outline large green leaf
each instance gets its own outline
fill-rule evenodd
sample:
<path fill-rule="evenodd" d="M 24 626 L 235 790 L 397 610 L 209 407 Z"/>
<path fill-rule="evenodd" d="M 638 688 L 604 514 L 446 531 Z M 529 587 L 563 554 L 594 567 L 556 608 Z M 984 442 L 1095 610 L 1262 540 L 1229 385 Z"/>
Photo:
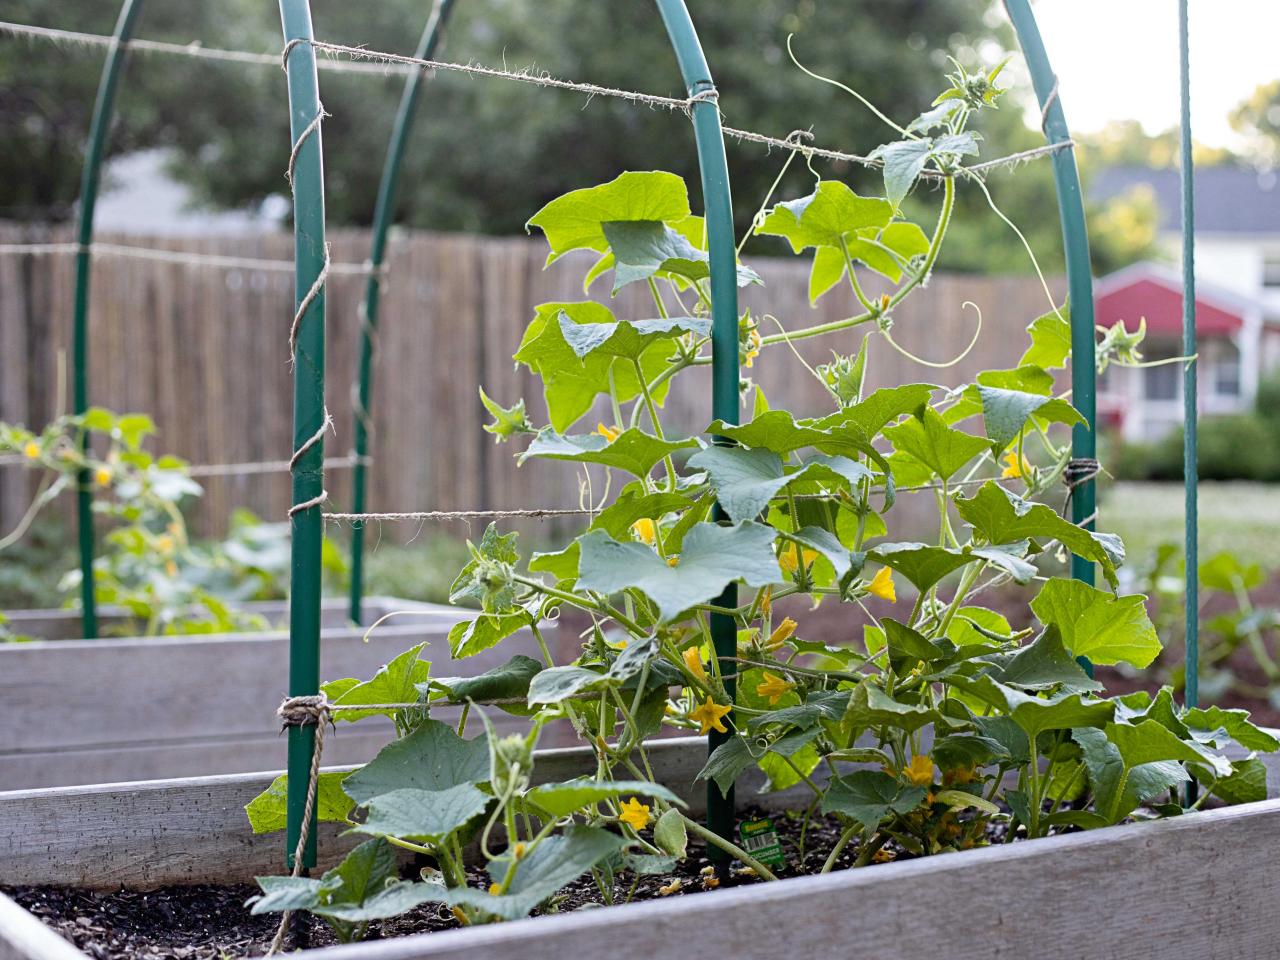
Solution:
<path fill-rule="evenodd" d="M 287 817 L 287 773 L 276 777 L 269 787 L 246 805 L 245 810 L 254 833 L 274 832 L 285 829 Z M 344 822 L 355 803 L 343 792 L 342 781 L 348 775 L 345 771 L 321 772 L 318 779 L 316 801 L 316 816 L 319 822 Z"/>
<path fill-rule="evenodd" d="M 659 171 L 626 172 L 608 183 L 572 191 L 551 201 L 529 219 L 527 226 L 537 226 L 542 230 L 551 248 L 548 264 L 574 249 L 589 249 L 603 252 L 609 245 L 602 226 L 606 223 L 620 221 L 678 221 L 690 215 L 687 192 L 683 179 L 675 174 Z"/>
<path fill-rule="evenodd" d="M 1247 749 L 1270 752 L 1280 749 L 1280 742 L 1272 734 L 1250 722 L 1248 711 L 1240 709 L 1227 709 L 1214 706 L 1206 708 L 1194 708 L 1186 710 L 1181 717 L 1182 722 L 1196 735 L 1206 735 L 1219 739 L 1223 736 L 1229 737 Z"/>
<path fill-rule="evenodd" d="M 486 734 L 471 740 L 463 740 L 449 725 L 436 720 L 427 720 L 407 736 L 387 745 L 364 767 L 355 771 L 343 781 L 343 789 L 355 802 L 363 804 L 380 795 L 406 788 L 429 791 L 441 791 L 463 784 L 475 785 L 487 781 L 490 775 L 489 747 Z"/>
<path fill-rule="evenodd" d="M 366 818 L 349 832 L 391 837 L 423 843 L 438 843 L 484 812 L 491 798 L 467 782 L 442 790 L 426 790 L 414 788 L 400 788 L 371 798 L 366 804 Z"/>
<path fill-rule="evenodd" d="M 1105 823 L 1118 823 L 1140 805 L 1190 778 L 1180 763 L 1170 760 L 1162 760 L 1135 766 L 1127 765 L 1119 749 L 1102 729 L 1073 729 L 1072 736 L 1081 747 L 1093 792 L 1093 806 Z"/>
<path fill-rule="evenodd" d="M 713 750 L 696 779 L 707 780 L 716 783 L 722 794 L 726 796 L 741 773 L 756 763 L 758 757 L 752 754 L 750 746 L 742 736 L 732 736 Z"/>
<path fill-rule="evenodd" d="M 1031 336 L 1032 345 L 1023 355 L 1019 361 L 1019 365 L 1034 365 L 1048 370 L 1065 367 L 1071 352 L 1071 331 L 1069 319 L 1069 305 L 1065 304 L 1059 310 L 1051 311 L 1032 321 L 1027 330 Z"/>
<path fill-rule="evenodd" d="M 1193 742 L 1183 740 L 1163 724 L 1152 718 L 1136 724 L 1122 723 L 1108 724 L 1104 731 L 1109 740 L 1116 746 L 1126 765 L 1132 767 L 1159 761 L 1174 761 L 1195 763 L 1209 766 L 1220 776 L 1229 775 L 1231 768 L 1230 761 Z"/>
<path fill-rule="evenodd" d="M 321 689 L 336 706 L 346 707 L 367 704 L 394 704 L 415 703 L 420 699 L 416 684 L 425 682 L 429 676 L 430 662 L 417 659 L 427 646 L 425 642 L 411 648 L 381 667 L 370 680 L 352 684 L 349 679 L 322 684 Z M 396 709 L 371 709 L 367 710 L 340 710 L 333 713 L 335 720 L 353 722 L 365 717 L 382 714 L 389 715 L 395 713 Z"/>
<path fill-rule="evenodd" d="M 574 322 L 563 310 L 559 317 L 561 335 L 579 359 L 595 353 L 637 361 L 656 341 L 670 342 L 684 333 L 691 332 L 700 337 L 710 336 L 711 324 L 709 318 L 680 317 L 662 318 L 633 321 L 623 319 L 610 322 Z"/>
<path fill-rule="evenodd" d="M 710 446 L 689 457 L 688 467 L 706 471 L 721 506 L 731 521 L 739 522 L 756 518 L 781 491 L 791 483 L 802 480 L 815 480 L 829 487 L 845 488 L 874 476 L 868 468 L 845 457 L 818 456 L 797 468 L 787 471 L 780 456 L 771 450 L 720 446 Z"/>
<path fill-rule="evenodd" d="M 615 855 L 626 843 L 620 836 L 596 827 L 579 825 L 568 828 L 563 834 L 549 837 L 539 842 L 530 853 L 516 863 L 516 873 L 506 893 L 497 895 L 472 888 L 459 888 L 448 891 L 448 901 L 451 905 L 475 908 L 502 919 L 512 920 L 527 916 L 541 903 L 593 867 Z M 490 875 L 494 883 L 501 884 L 512 864 L 512 859 L 503 858 L 489 863 Z"/>
<path fill-rule="evenodd" d="M 558 783 L 541 784 L 526 793 L 525 799 L 543 812 L 557 818 L 570 815 L 589 805 L 608 799 L 629 795 L 655 797 L 671 803 L 683 806 L 684 802 L 664 786 L 647 781 L 618 781 L 582 779 Z"/>
<path fill-rule="evenodd" d="M 1209 789 L 1212 794 L 1230 805 L 1262 801 L 1268 798 L 1266 763 L 1261 758 L 1251 757 L 1241 760 L 1235 761 L 1232 775 L 1215 780 Z"/>
<path fill-rule="evenodd" d="M 935 139 L 926 137 L 893 142 L 878 147 L 868 156 L 884 161 L 883 173 L 886 192 L 889 201 L 896 210 L 930 160 L 939 157 L 953 157 L 963 155 L 977 155 L 977 134 L 968 131 L 960 134 L 947 134 Z"/>
<path fill-rule="evenodd" d="M 533 320 L 527 328 L 514 358 L 542 379 L 551 427 L 562 433 L 588 411 L 598 395 L 608 393 L 612 382 L 619 402 L 626 402 L 640 395 L 642 386 L 633 362 L 602 350 L 592 350 L 580 356 L 564 335 L 565 323 L 598 327 L 619 324 L 618 320 L 608 308 L 590 301 L 545 303 L 538 306 Z M 671 336 L 654 336 L 638 358 L 645 381 L 652 380 L 667 367 L 674 338 L 680 328 L 674 327 Z M 656 403 L 664 400 L 670 381 L 665 381 L 651 392 Z M 628 325 L 625 330 L 636 332 Z"/>
<path fill-rule="evenodd" d="M 1161 643 L 1145 609 L 1145 597 L 1138 595 L 1116 597 L 1074 579 L 1054 578 L 1046 582 L 1031 604 L 1031 609 L 1042 623 L 1057 626 L 1066 647 L 1075 655 L 1085 657 L 1097 664 L 1128 663 L 1140 668 L 1148 666 L 1161 651 Z"/>
<path fill-rule="evenodd" d="M 900 702 L 869 681 L 862 681 L 850 695 L 844 718 L 846 723 L 856 730 L 884 726 L 898 728 L 912 732 L 940 718 L 940 713 L 924 704 L 912 704 Z"/>
<path fill-rule="evenodd" d="M 1090 677 L 1064 646 L 1059 628 L 1051 624 L 1031 643 L 1021 649 L 992 674 L 1003 684 L 1029 690 L 1047 690 L 1058 686 L 1069 692 L 1100 691 L 1104 686 Z"/>
<path fill-rule="evenodd" d="M 1011 718 L 1033 743 L 1040 733 L 1049 730 L 1104 726 L 1116 713 L 1113 701 L 1088 699 L 1080 692 L 1065 693 L 1044 697 L 1028 694 L 997 681 L 989 675 L 983 675 L 973 680 L 951 679 L 970 693 L 982 699 Z"/>
<path fill-rule="evenodd" d="M 518 654 L 510 658 L 507 662 L 473 677 L 437 678 L 430 683 L 432 689 L 442 691 L 451 701 L 460 702 L 470 699 L 478 702 L 502 699 L 521 698 L 526 697 L 532 678 L 543 669 L 543 664 L 529 657 Z"/>
<path fill-rule="evenodd" d="M 987 449 L 988 444 L 982 439 L 949 427 L 935 410 L 925 406 L 920 417 L 913 417 L 898 425 L 885 428 L 883 432 L 899 452 L 910 455 L 929 467 L 934 474 L 947 481 L 964 466 Z"/>
<path fill-rule="evenodd" d="M 846 237 L 847 259 L 844 250 L 836 246 L 819 246 L 815 250 L 810 272 L 809 291 L 810 302 L 814 303 L 847 275 L 849 258 L 860 262 L 896 283 L 902 279 L 903 273 L 901 263 L 926 253 L 930 245 L 929 238 L 917 224 L 904 222 L 894 222 L 883 228 L 868 227 Z"/>
<path fill-rule="evenodd" d="M 973 554 L 953 549 L 912 542 L 883 543 L 868 551 L 867 556 L 899 572 L 923 593 L 950 573 L 978 559 Z"/>
<path fill-rule="evenodd" d="M 1067 401 L 1026 392 L 979 385 L 977 389 L 981 400 L 987 437 L 991 442 L 993 451 L 997 456 L 1020 435 L 1028 419 L 1033 415 L 1041 419 L 1067 424 L 1085 423 L 1084 419 Z"/>
<path fill-rule="evenodd" d="M 829 430 L 842 426 L 856 427 L 866 439 L 874 438 L 888 424 L 905 415 L 922 415 L 923 409 L 938 388 L 930 384 L 916 383 L 878 389 L 862 400 L 838 412 L 809 423 L 813 428 Z"/>
<path fill-rule="evenodd" d="M 567 665 L 545 669 L 532 679 L 528 693 L 528 701 L 531 705 L 557 703 L 581 693 L 605 685 L 610 678 L 606 672 L 573 665 Z"/>
<path fill-rule="evenodd" d="M 615 221 L 602 224 L 603 231 L 609 245 L 615 277 L 613 291 L 614 295 L 627 284 L 657 276 L 695 281 L 710 277 L 709 258 L 706 251 L 694 245 L 682 231 L 659 221 Z M 739 287 L 761 282 L 757 273 L 744 265 L 737 265 L 737 280 Z"/>
<path fill-rule="evenodd" d="M 628 588 L 640 589 L 656 603 L 663 620 L 671 620 L 690 607 L 718 596 L 729 583 L 738 580 L 756 588 L 780 582 L 783 577 L 772 548 L 775 532 L 767 527 L 748 521 L 728 528 L 709 523 L 697 523 L 684 538 L 678 565 L 671 566 L 644 543 L 616 541 L 603 531 L 591 531 L 578 539 L 580 546 L 580 587 L 609 595 Z"/>
<path fill-rule="evenodd" d="M 882 228 L 888 225 L 892 216 L 892 207 L 885 200 L 860 197 L 841 181 L 821 181 L 812 195 L 795 200 L 778 203 L 765 215 L 755 233 L 788 238 L 795 253 L 809 247 L 839 247 L 846 236 L 867 228 Z"/>
<path fill-rule="evenodd" d="M 1099 563 L 1109 582 L 1116 584 L 1116 567 L 1124 561 L 1123 543 L 1113 535 L 1090 532 L 1065 520 L 1050 507 L 1023 500 L 992 481 L 985 484 L 970 499 L 959 498 L 956 502 L 959 515 L 974 528 L 976 534 L 993 544 L 1005 544 L 1030 539 L 1056 540 L 1073 553 L 1087 560 Z"/>
<path fill-rule="evenodd" d="M 535 618 L 524 609 L 513 613 L 497 615 L 481 614 L 473 619 L 461 621 L 450 628 L 448 640 L 453 657 L 459 659 L 475 655 L 494 646 L 505 638 L 530 625 Z"/>
<path fill-rule="evenodd" d="M 850 817 L 869 831 L 873 831 L 890 812 L 905 814 L 916 808 L 925 797 L 927 790 L 920 786 L 904 787 L 893 777 L 881 771 L 871 770 L 858 770 L 845 776 L 834 778 L 822 800 L 822 812 L 826 814 L 837 813 Z"/>
<path fill-rule="evenodd" d="M 691 438 L 675 441 L 660 439 L 635 428 L 629 428 L 611 441 L 598 433 L 562 436 L 549 429 L 541 431 L 519 459 L 520 464 L 531 458 L 544 458 L 575 462 L 592 463 L 623 470 L 639 478 L 647 477 L 654 465 L 675 451 L 696 447 L 698 442 Z"/>

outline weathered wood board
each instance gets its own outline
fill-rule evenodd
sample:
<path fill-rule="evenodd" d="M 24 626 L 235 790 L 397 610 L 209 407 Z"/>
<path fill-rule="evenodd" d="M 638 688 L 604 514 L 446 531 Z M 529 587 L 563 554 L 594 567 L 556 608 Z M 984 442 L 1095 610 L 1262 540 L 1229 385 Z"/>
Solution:
<path fill-rule="evenodd" d="M 278 632 L 174 637 L 44 641 L 0 646 L 0 702 L 5 705 L 6 722 L 0 725 L 0 790 L 144 780 L 276 769 L 282 765 L 285 747 L 274 712 L 287 688 L 288 636 Z M 333 606 L 322 635 L 321 674 L 326 679 L 370 676 L 384 663 L 419 642 L 427 641 L 434 676 L 471 675 L 498 665 L 516 653 L 538 656 L 537 645 L 528 633 L 511 637 L 500 646 L 459 662 L 451 658 L 446 638 L 450 625 L 469 614 L 464 610 L 376 597 L 368 602 L 370 620 L 394 610 L 411 611 L 379 626 L 366 641 L 364 628 L 343 625 L 339 606 Z M 341 724 L 327 745 L 326 757 L 333 763 L 366 762 L 392 735 L 392 725 L 364 722 L 358 725 Z M 54 610 L 43 615 L 56 635 L 74 615 Z M 21 629 L 35 632 L 37 615 L 14 615 Z M 556 630 L 549 624 L 548 643 L 556 643 Z M 454 712 L 441 710 L 443 720 Z"/>

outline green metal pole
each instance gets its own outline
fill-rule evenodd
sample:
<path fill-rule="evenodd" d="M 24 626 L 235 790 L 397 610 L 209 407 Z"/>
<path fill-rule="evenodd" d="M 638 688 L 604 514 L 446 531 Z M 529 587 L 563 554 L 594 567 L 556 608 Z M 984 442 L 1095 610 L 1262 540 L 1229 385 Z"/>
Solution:
<path fill-rule="evenodd" d="M 94 219 L 104 149 L 112 118 L 118 81 L 127 57 L 127 47 L 142 7 L 142 0 L 123 0 L 99 83 L 91 123 L 81 181 L 77 236 L 79 248 L 76 254 L 76 282 L 74 298 L 72 363 L 73 369 L 73 413 L 82 416 L 88 409 L 88 319 L 91 259 L 88 247 L 92 240 Z M 82 633 L 85 638 L 95 638 L 98 632 L 93 572 L 94 546 L 91 481 L 88 470 L 81 470 L 77 477 L 78 544 L 81 575 Z M 81 439 L 87 449 L 87 436 Z"/>
<path fill-rule="evenodd" d="M 324 535 L 320 504 L 323 495 L 323 430 L 327 418 L 325 408 L 325 293 L 323 285 L 311 296 L 326 261 L 325 224 L 319 95 L 309 0 L 279 0 L 284 39 L 291 44 L 286 62 L 291 142 L 296 153 L 292 179 L 295 251 L 295 309 L 312 297 L 297 327 L 294 355 L 293 440 L 296 461 L 292 467 L 289 696 L 313 695 L 319 691 L 321 549 Z M 315 726 L 290 726 L 288 745 L 287 845 L 286 865 L 290 867 L 301 829 L 314 746 Z M 306 867 L 315 866 L 316 837 L 314 818 L 303 860 Z"/>
<path fill-rule="evenodd" d="M 367 281 L 361 316 L 361 341 L 358 365 L 358 382 L 354 398 L 354 451 L 352 513 L 364 513 L 366 501 L 366 467 L 372 386 L 372 367 L 381 291 L 380 269 L 384 261 L 387 235 L 392 222 L 403 154 L 411 130 L 425 70 L 412 72 L 406 80 L 386 155 L 374 213 L 370 262 L 372 271 Z M 353 526 L 350 550 L 351 566 L 349 617 L 355 623 L 362 624 L 364 524 L 357 520 Z M 433 59 L 455 0 L 437 0 L 413 55 L 417 59 Z"/>
<path fill-rule="evenodd" d="M 693 105 L 693 118 L 708 235 L 712 315 L 712 416 L 733 425 L 739 422 L 738 318 L 735 243 L 730 186 L 718 105 L 710 71 L 684 0 L 656 0 L 670 39 L 690 98 L 700 98 Z M 708 783 L 707 827 L 721 836 L 731 839 L 734 827 L 734 791 L 723 797 L 714 783 Z M 736 628 L 732 617 L 713 613 L 710 626 L 716 657 L 730 658 L 736 655 Z M 729 733 L 711 732 L 708 746 L 712 750 L 733 736 L 733 714 L 728 715 Z M 737 587 L 731 584 L 716 603 L 730 608 L 737 605 Z M 725 690 L 732 700 L 736 694 L 736 671 L 725 672 Z M 726 855 L 713 846 L 709 852 L 713 859 L 724 860 Z M 725 519 L 717 504 L 716 519 Z M 728 666 L 731 661 L 722 658 L 719 662 Z"/>
<path fill-rule="evenodd" d="M 1197 375 L 1198 360 L 1185 363 L 1183 375 L 1184 409 L 1185 581 L 1186 660 L 1185 701 L 1188 707 L 1198 707 L 1198 484 L 1197 437 L 1198 430 Z M 1181 253 L 1183 291 L 1183 356 L 1194 357 L 1197 351 L 1194 257 L 1194 168 L 1190 113 L 1188 0 L 1179 1 L 1180 81 Z"/>
<path fill-rule="evenodd" d="M 1072 403 L 1086 420 L 1072 429 L 1072 459 L 1093 461 L 1096 457 L 1096 378 L 1094 300 L 1087 231 L 1081 186 L 1073 148 L 1068 147 L 1053 154 L 1052 163 L 1064 243 L 1070 305 L 1072 360 Z M 1028 64 L 1039 103 L 1044 115 L 1043 129 L 1049 143 L 1056 144 L 1071 140 L 1057 85 L 1029 0 L 1005 0 L 1005 6 Z M 1075 487 L 1071 499 L 1073 522 L 1092 531 L 1096 500 L 1095 482 L 1091 479 Z M 1072 556 L 1072 576 L 1091 585 L 1094 581 L 1094 565 L 1079 556 Z"/>

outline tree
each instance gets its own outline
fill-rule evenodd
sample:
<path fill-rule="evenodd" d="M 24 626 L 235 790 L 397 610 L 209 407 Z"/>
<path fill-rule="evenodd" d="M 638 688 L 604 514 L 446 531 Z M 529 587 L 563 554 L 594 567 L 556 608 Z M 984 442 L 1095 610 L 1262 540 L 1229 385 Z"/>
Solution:
<path fill-rule="evenodd" d="M 1230 118 L 1232 127 L 1246 138 L 1250 158 L 1259 165 L 1273 167 L 1280 163 L 1280 79 L 1258 86 L 1252 94 L 1232 111 Z"/>

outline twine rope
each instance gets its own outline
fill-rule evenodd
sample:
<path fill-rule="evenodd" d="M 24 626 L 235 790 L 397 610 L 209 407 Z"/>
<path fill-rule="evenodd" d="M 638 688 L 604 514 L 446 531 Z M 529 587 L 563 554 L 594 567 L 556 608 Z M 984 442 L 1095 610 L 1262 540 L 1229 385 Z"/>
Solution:
<path fill-rule="evenodd" d="M 292 468 L 291 462 L 284 460 L 200 465 L 188 467 L 187 475 L 193 477 L 231 477 L 235 476 L 289 472 Z M 323 465 L 325 470 L 350 468 L 360 463 L 367 465 L 372 464 L 372 457 L 367 455 L 360 458 L 352 454 L 348 456 L 324 458 Z"/>
<path fill-rule="evenodd" d="M 325 432 L 330 428 L 334 427 L 334 421 L 326 406 L 323 411 L 323 417 L 322 422 L 317 430 L 295 450 L 288 464 L 290 470 L 294 469 L 308 450 L 323 440 Z"/>
<path fill-rule="evenodd" d="M 1059 95 L 1059 80 L 1055 74 L 1053 86 L 1042 107 L 1041 118 L 1041 130 L 1047 134 L 1046 126 L 1047 127 L 1049 111 L 1058 99 Z"/>
<path fill-rule="evenodd" d="M 289 333 L 289 343 L 290 363 L 296 365 L 296 347 L 302 321 L 307 311 L 323 290 L 330 270 L 330 246 L 327 242 L 324 247 L 324 262 L 311 287 L 296 309 Z"/>
<path fill-rule="evenodd" d="M 1073 491 L 1078 487 L 1095 479 L 1101 472 L 1101 464 L 1097 459 L 1089 458 L 1073 458 L 1067 462 L 1063 471 L 1062 478 L 1069 491 Z"/>
<path fill-rule="evenodd" d="M 323 120 L 329 116 L 321 103 L 316 115 L 300 134 L 292 147 L 285 176 L 288 183 L 292 186 L 294 181 L 295 168 L 301 150 L 307 139 L 318 131 Z"/>
<path fill-rule="evenodd" d="M 0 255 L 50 255 L 88 253 L 94 255 L 142 259 L 177 264 L 288 273 L 295 272 L 295 263 L 287 260 L 233 256 L 96 242 L 89 244 L 80 244 L 72 242 L 53 242 L 49 243 L 0 243 Z M 390 270 L 386 264 L 376 266 L 368 261 L 361 264 L 349 263 L 334 263 L 329 266 L 331 275 L 347 275 L 384 277 Z"/>

